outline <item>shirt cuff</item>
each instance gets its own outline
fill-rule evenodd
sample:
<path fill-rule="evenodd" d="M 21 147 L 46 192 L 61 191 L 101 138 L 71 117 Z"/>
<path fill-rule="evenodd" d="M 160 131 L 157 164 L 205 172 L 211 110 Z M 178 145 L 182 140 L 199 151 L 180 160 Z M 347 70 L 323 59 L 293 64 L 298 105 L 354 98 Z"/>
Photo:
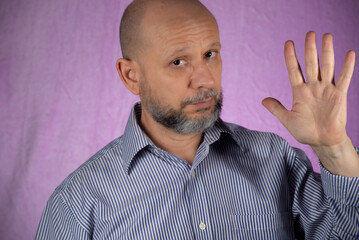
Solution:
<path fill-rule="evenodd" d="M 324 191 L 327 196 L 332 199 L 342 204 L 355 207 L 359 207 L 359 177 L 350 177 L 340 176 L 332 174 L 327 170 L 326 170 L 322 164 L 320 164 L 321 176 Z M 359 150 L 357 147 L 356 150 L 359 155 Z"/>

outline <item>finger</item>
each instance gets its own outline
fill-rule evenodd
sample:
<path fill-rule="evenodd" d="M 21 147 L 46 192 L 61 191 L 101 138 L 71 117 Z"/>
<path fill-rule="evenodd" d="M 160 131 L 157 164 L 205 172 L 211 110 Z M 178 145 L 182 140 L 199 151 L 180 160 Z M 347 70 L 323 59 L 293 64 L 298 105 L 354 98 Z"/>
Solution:
<path fill-rule="evenodd" d="M 355 52 L 352 50 L 348 52 L 347 53 L 345 57 L 343 66 L 337 82 L 337 87 L 341 90 L 345 92 L 347 92 L 349 87 L 350 82 L 353 74 L 355 62 Z"/>
<path fill-rule="evenodd" d="M 286 127 L 287 127 L 287 120 L 289 112 L 278 100 L 270 97 L 269 98 L 265 98 L 262 102 L 262 105 L 268 109 L 274 116 L 278 118 L 281 123 Z"/>
<path fill-rule="evenodd" d="M 322 81 L 331 82 L 334 84 L 334 77 L 335 63 L 334 56 L 333 43 L 333 39 L 331 34 L 328 33 L 323 35 L 322 42 L 321 64 L 321 68 L 320 73 Z"/>
<path fill-rule="evenodd" d="M 316 36 L 315 32 L 311 31 L 307 33 L 305 41 L 305 59 L 306 71 L 307 81 L 310 82 L 316 81 L 320 79 L 319 71 L 318 56 L 316 45 Z"/>
<path fill-rule="evenodd" d="M 285 60 L 290 82 L 292 87 L 296 86 L 300 84 L 304 83 L 304 80 L 300 66 L 296 56 L 294 44 L 293 42 L 289 40 L 285 43 L 284 52 Z"/>

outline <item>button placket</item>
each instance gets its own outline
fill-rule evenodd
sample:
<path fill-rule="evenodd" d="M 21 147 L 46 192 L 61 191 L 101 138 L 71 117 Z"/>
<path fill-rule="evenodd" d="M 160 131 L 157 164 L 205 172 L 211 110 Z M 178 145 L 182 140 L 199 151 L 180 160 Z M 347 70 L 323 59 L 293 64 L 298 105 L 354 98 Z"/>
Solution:
<path fill-rule="evenodd" d="M 200 177 L 201 165 L 197 166 L 196 171 L 192 170 L 190 174 L 192 179 L 191 184 L 190 197 L 191 195 L 191 210 L 193 225 L 197 230 L 197 234 L 196 238 L 201 239 L 213 239 L 212 232 L 210 227 L 211 225 L 209 213 L 209 208 L 208 210 L 209 205 L 206 194 L 206 189 L 203 183 L 203 179 Z"/>

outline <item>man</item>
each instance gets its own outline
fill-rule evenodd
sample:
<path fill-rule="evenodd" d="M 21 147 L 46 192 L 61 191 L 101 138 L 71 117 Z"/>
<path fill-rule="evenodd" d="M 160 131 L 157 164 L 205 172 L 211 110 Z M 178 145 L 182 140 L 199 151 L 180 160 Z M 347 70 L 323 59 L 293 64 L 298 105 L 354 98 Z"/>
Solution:
<path fill-rule="evenodd" d="M 251 131 L 237 125 L 225 123 L 219 118 L 222 103 L 220 42 L 217 24 L 213 16 L 200 2 L 193 0 L 151 0 L 135 0 L 125 11 L 120 28 L 120 37 L 123 56 L 117 63 L 118 72 L 124 84 L 131 92 L 140 96 L 141 103 L 135 105 L 123 135 L 100 151 L 73 173 L 58 187 L 50 198 L 42 217 L 36 239 L 264 239 L 354 239 L 359 237 L 359 157 L 345 131 L 346 117 L 346 95 L 353 71 L 355 55 L 353 51 L 347 53 L 342 71 L 335 86 L 334 81 L 334 56 L 331 34 L 323 35 L 322 62 L 319 69 L 314 32 L 308 32 L 305 42 L 306 83 L 303 78 L 295 54 L 293 42 L 289 41 L 285 43 L 285 58 L 293 91 L 293 106 L 291 111 L 286 110 L 277 100 L 270 98 L 263 100 L 263 105 L 280 120 L 297 140 L 310 145 L 321 160 L 321 177 L 313 172 L 310 163 L 301 150 L 291 148 L 284 140 L 273 134 Z"/>

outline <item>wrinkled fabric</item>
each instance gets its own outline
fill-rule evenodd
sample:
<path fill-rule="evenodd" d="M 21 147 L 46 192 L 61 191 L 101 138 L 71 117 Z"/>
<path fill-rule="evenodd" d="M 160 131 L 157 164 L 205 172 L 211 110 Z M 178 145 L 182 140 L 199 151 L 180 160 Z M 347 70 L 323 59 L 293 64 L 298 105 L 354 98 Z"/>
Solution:
<path fill-rule="evenodd" d="M 131 108 L 138 99 L 123 86 L 115 68 L 116 59 L 121 56 L 118 35 L 118 27 L 122 13 L 130 0 L 86 1 L 75 1 L 16 0 L 12 1 L 0 1 L 0 214 L 0 236 L 4 239 L 31 239 L 35 234 L 43 209 L 50 195 L 66 176 L 106 144 L 122 134 Z M 357 16 L 359 2 L 355 0 L 344 1 L 326 0 L 293 2 L 284 0 L 272 1 L 259 1 L 229 0 L 220 3 L 214 0 L 203 0 L 204 4 L 212 11 L 218 21 L 222 42 L 224 108 L 222 117 L 225 121 L 237 123 L 251 129 L 276 132 L 292 145 L 304 149 L 312 161 L 315 169 L 319 172 L 318 161 L 309 148 L 296 143 L 284 128 L 260 103 L 264 97 L 273 96 L 282 101 L 285 106 L 290 107 L 292 96 L 283 57 L 283 44 L 288 38 L 295 41 L 299 59 L 303 64 L 304 35 L 309 30 L 316 30 L 318 37 L 326 32 L 333 32 L 336 57 L 336 76 L 340 71 L 345 53 L 349 49 L 359 50 L 359 20 Z M 359 95 L 358 66 L 349 90 L 347 131 L 355 146 L 359 146 L 359 115 L 358 111 Z"/>
<path fill-rule="evenodd" d="M 141 114 L 141 104 L 136 104 L 131 112 L 123 135 L 110 143 L 98 152 L 65 179 L 56 189 L 48 201 L 40 222 L 35 239 L 107 239 L 233 239 L 283 240 L 296 239 L 355 239 L 359 237 L 359 226 L 357 222 L 359 215 L 359 177 L 347 177 L 332 175 L 323 167 L 320 175 L 313 172 L 310 162 L 301 150 L 290 147 L 286 141 L 274 134 L 250 130 L 237 125 L 223 122 L 220 118 L 211 128 L 204 131 L 202 141 L 198 147 L 192 165 L 182 159 L 155 146 L 138 125 Z"/>

